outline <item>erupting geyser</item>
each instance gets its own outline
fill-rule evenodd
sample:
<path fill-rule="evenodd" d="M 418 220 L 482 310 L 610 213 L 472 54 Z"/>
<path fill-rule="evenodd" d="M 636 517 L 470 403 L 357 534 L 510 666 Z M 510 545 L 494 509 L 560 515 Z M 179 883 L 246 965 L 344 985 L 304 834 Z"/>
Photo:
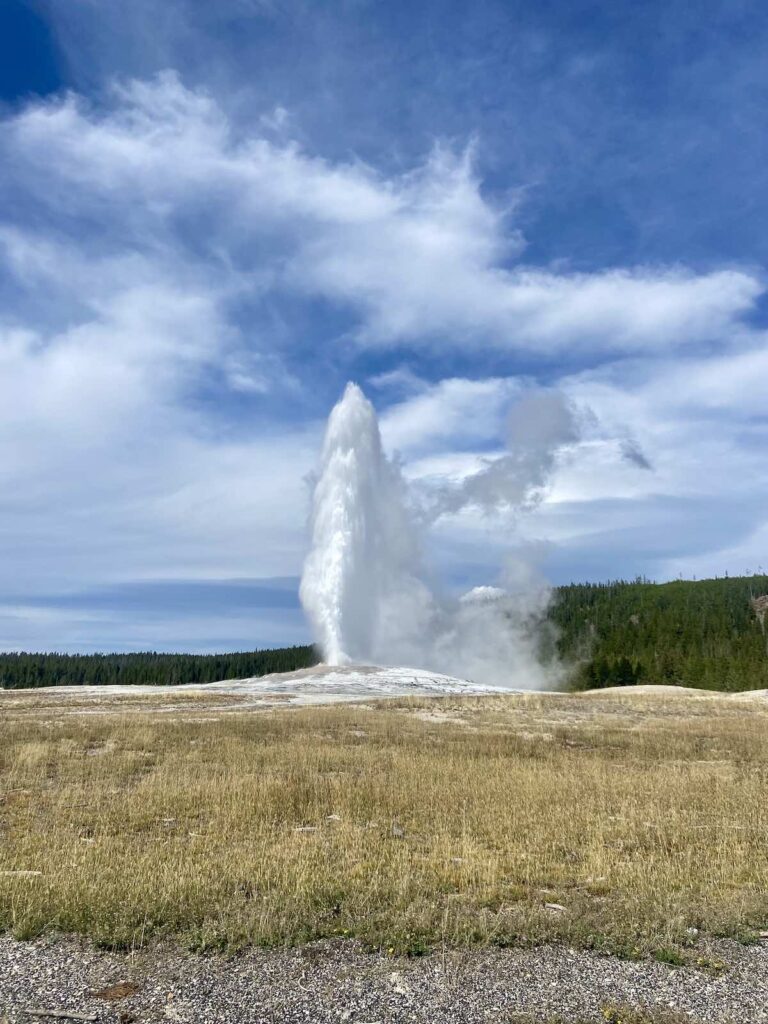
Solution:
<path fill-rule="evenodd" d="M 512 592 L 495 587 L 477 587 L 460 600 L 438 599 L 421 577 L 420 536 L 427 506 L 433 519 L 442 513 L 438 500 L 424 501 L 417 521 L 410 494 L 397 465 L 388 459 L 383 449 L 375 410 L 358 386 L 350 382 L 330 416 L 323 445 L 320 470 L 314 490 L 311 521 L 311 549 L 305 563 L 300 590 L 301 600 L 327 663 L 335 666 L 352 662 L 383 665 L 409 665 L 493 685 L 542 689 L 553 685 L 554 663 L 544 667 L 541 656 L 549 589 L 540 583 L 532 584 L 530 575 Z M 500 457 L 468 480 L 474 485 L 493 472 L 496 479 L 494 501 L 498 505 L 499 479 L 508 479 L 516 501 L 522 501 L 529 488 L 517 467 L 529 467 L 531 460 L 516 453 Z M 481 489 L 463 482 L 458 493 L 439 492 L 446 511 L 453 512 L 475 500 Z M 530 486 L 540 486 L 543 462 L 538 457 Z"/>
<path fill-rule="evenodd" d="M 330 415 L 323 447 L 320 475 L 314 493 L 312 520 L 312 547 L 305 566 L 299 594 L 328 664 L 336 665 L 354 661 L 372 661 L 381 645 L 382 619 L 390 602 L 404 601 L 422 586 L 409 572 L 417 557 L 413 525 L 409 522 L 400 474 L 384 455 L 375 411 L 358 386 L 351 382 Z"/>

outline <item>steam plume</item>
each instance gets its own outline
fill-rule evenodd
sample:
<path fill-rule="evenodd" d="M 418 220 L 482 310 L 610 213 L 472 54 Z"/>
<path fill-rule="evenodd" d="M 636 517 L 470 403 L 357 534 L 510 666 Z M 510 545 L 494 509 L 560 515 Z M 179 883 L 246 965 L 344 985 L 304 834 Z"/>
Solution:
<path fill-rule="evenodd" d="M 538 502 L 553 468 L 557 452 L 564 446 L 579 439 L 575 410 L 561 393 L 549 391 L 538 391 L 523 396 L 512 409 L 508 418 L 508 450 L 506 454 L 486 461 L 483 467 L 457 485 L 448 484 L 432 490 L 424 496 L 424 509 L 428 518 L 435 519 L 446 513 L 456 513 L 467 507 L 475 507 L 485 514 L 530 509 Z"/>
<path fill-rule="evenodd" d="M 552 466 L 556 449 L 576 437 L 572 411 L 559 395 L 541 394 L 521 402 L 510 419 L 511 450 L 456 486 L 431 492 L 426 515 L 423 498 L 410 493 L 397 466 L 384 454 L 375 410 L 357 385 L 350 383 L 329 417 L 313 499 L 310 548 L 299 589 L 302 602 L 326 661 L 338 665 L 352 661 L 426 668 L 498 686 L 541 688 L 553 685 L 554 661 L 545 657 L 549 588 L 523 567 L 507 568 L 506 588 L 478 587 L 456 602 L 437 596 L 426 583 L 420 557 L 421 533 L 428 521 L 473 504 L 484 511 L 525 506 L 536 500 Z"/>

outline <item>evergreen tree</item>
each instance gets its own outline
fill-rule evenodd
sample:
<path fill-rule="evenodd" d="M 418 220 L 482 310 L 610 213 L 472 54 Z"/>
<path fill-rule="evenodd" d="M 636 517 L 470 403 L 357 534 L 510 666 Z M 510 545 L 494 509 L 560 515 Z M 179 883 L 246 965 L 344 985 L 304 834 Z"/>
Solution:
<path fill-rule="evenodd" d="M 586 688 L 646 682 L 682 685 L 712 689 L 741 690 L 768 687 L 768 661 L 763 634 L 751 598 L 768 593 L 768 576 L 764 575 L 654 584 L 640 578 L 634 582 L 616 581 L 604 584 L 575 584 L 558 589 L 549 616 L 558 629 L 558 650 L 561 658 L 574 666 L 575 686 Z"/>

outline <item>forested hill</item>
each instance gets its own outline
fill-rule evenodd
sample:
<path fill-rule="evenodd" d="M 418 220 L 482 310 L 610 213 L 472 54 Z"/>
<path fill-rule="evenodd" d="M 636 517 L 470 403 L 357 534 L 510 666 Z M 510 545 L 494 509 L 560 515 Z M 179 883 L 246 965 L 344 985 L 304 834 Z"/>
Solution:
<path fill-rule="evenodd" d="M 768 687 L 768 654 L 765 637 L 750 599 L 768 594 L 768 575 L 655 584 L 644 581 L 573 585 L 559 588 L 550 615 L 558 627 L 560 655 L 575 665 L 574 686 L 583 687 L 661 683 L 734 691 Z"/>
<path fill-rule="evenodd" d="M 17 688 L 61 685 L 168 684 L 202 683 L 291 671 L 317 664 L 318 657 L 313 646 L 295 646 L 288 648 L 229 654 L 201 655 L 144 653 L 75 655 L 22 653 L 14 654 L 0 654 L 0 688 Z"/>
<path fill-rule="evenodd" d="M 768 594 L 768 575 L 756 576 L 656 584 L 643 581 L 569 585 L 557 589 L 549 616 L 557 628 L 559 654 L 573 669 L 572 684 L 580 688 L 644 683 L 663 683 L 728 690 L 768 688 L 768 650 L 750 598 Z M 168 684 L 199 683 L 295 670 L 315 664 L 320 659 L 312 646 L 219 655 L 158 654 L 154 653 L 77 655 L 45 654 L 0 654 L 0 688 L 95 684 Z"/>

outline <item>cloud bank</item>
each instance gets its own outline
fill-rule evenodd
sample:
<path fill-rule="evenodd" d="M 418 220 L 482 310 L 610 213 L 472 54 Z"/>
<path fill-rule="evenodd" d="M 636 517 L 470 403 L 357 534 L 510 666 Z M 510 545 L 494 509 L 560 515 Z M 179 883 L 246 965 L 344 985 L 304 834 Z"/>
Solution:
<path fill-rule="evenodd" d="M 0 643 L 56 645 L 58 626 L 19 629 L 11 611 L 28 598 L 150 580 L 250 578 L 298 575 L 305 541 L 306 486 L 326 412 L 343 379 L 370 377 L 379 391 L 384 445 L 401 456 L 404 474 L 441 506 L 441 555 L 463 581 L 497 554 L 492 545 L 537 544 L 560 578 L 648 572 L 655 575 L 757 568 L 764 545 L 767 352 L 759 315 L 765 281 L 754 267 L 614 266 L 589 273 L 530 263 L 516 208 L 483 189 L 472 150 L 436 146 L 420 164 L 400 173 L 309 152 L 289 136 L 290 116 L 235 119 L 210 95 L 169 72 L 149 79 L 121 81 L 98 100 L 73 94 L 23 106 L 0 124 L 0 485 L 0 591 L 13 599 Z M 519 468 L 505 455 L 510 407 L 522 398 L 547 429 L 563 430 L 569 452 L 542 467 L 552 486 L 531 489 L 537 515 L 491 539 L 479 513 L 495 506 Z M 660 515 L 670 543 L 660 544 L 656 526 L 637 541 L 636 510 Z M 567 425 L 575 408 L 580 418 L 578 432 Z"/>

